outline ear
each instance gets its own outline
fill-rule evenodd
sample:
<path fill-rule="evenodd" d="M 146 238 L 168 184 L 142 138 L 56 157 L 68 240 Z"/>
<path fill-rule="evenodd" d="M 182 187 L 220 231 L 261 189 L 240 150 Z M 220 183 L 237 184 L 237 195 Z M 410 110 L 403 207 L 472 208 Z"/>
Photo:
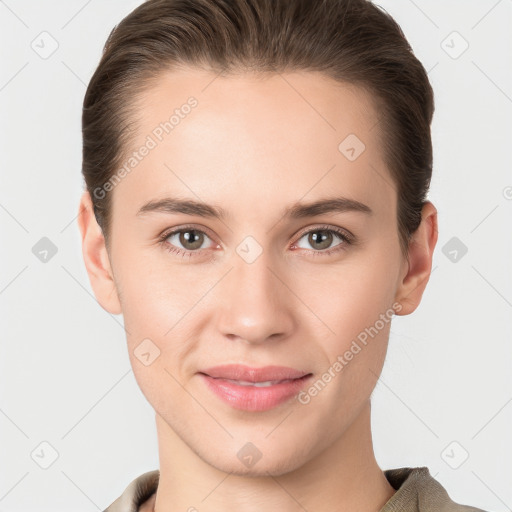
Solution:
<path fill-rule="evenodd" d="M 79 207 L 78 223 L 81 234 L 82 244 L 82 253 L 92 289 L 99 303 L 104 309 L 112 314 L 118 314 L 122 313 L 121 306 L 114 280 L 109 255 L 107 250 L 104 236 L 94 214 L 92 202 L 89 192 L 87 191 L 82 194 Z"/>
<path fill-rule="evenodd" d="M 404 260 L 403 270 L 395 296 L 395 300 L 402 305 L 401 309 L 396 311 L 396 315 L 406 315 L 412 313 L 418 306 L 430 276 L 434 249 L 437 242 L 438 236 L 437 210 L 431 202 L 427 200 L 422 209 L 422 219 L 419 226 L 412 236 L 408 248 L 409 261 Z"/>

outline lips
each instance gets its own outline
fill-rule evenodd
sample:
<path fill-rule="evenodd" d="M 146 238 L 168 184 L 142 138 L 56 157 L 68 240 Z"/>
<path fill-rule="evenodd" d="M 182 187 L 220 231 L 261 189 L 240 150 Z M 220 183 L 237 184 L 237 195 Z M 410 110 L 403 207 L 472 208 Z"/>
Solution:
<path fill-rule="evenodd" d="M 236 381 L 241 384 L 246 383 L 263 383 L 268 382 L 277 383 L 288 380 L 298 379 L 304 377 L 308 373 L 293 368 L 280 366 L 268 366 L 260 368 L 255 368 L 243 365 L 229 364 L 208 368 L 200 372 L 214 378 Z"/>
<path fill-rule="evenodd" d="M 210 368 L 198 373 L 210 391 L 224 402 L 236 409 L 255 412 L 262 412 L 273 408 L 290 401 L 306 384 L 313 374 L 291 368 L 279 366 L 269 366 L 261 368 L 253 368 L 242 365 L 224 365 Z"/>

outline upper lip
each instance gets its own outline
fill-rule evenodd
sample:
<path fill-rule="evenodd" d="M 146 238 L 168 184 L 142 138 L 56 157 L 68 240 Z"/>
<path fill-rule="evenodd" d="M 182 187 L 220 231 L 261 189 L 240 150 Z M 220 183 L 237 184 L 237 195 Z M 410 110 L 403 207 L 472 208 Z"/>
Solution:
<path fill-rule="evenodd" d="M 288 367 L 278 366 L 269 366 L 258 368 L 235 364 L 229 364 L 207 368 L 200 372 L 215 378 L 220 378 L 250 382 L 254 382 L 277 381 L 301 378 L 309 373 Z"/>

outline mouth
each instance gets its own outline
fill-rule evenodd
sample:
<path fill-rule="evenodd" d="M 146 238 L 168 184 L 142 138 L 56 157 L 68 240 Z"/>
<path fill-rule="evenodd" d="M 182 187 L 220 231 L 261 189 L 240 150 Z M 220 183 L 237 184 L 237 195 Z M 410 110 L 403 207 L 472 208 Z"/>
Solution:
<path fill-rule="evenodd" d="M 287 380 L 292 380 L 301 378 L 309 373 L 289 367 L 281 366 L 267 366 L 259 368 L 238 364 L 228 364 L 219 366 L 211 367 L 200 372 L 214 378 L 218 378 L 236 381 L 249 384 L 274 382 L 275 383 Z"/>
<path fill-rule="evenodd" d="M 288 401 L 298 393 L 312 377 L 313 374 L 287 367 L 271 366 L 260 368 L 253 368 L 243 365 L 225 365 L 210 368 L 198 373 L 206 384 L 209 391 L 226 403 L 236 409 L 255 412 L 262 412 L 276 407 Z"/>

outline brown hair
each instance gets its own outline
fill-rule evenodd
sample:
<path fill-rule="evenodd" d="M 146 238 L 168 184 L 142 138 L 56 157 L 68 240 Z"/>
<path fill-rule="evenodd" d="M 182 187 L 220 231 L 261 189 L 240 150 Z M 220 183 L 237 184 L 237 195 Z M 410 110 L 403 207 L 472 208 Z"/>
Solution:
<path fill-rule="evenodd" d="M 147 0 L 122 20 L 110 33 L 98 66 L 90 81 L 84 98 L 82 122 L 83 138 L 83 176 L 93 202 L 94 212 L 108 245 L 111 221 L 111 193 L 106 193 L 103 188 L 121 164 L 122 154 L 134 133 L 138 94 L 147 88 L 162 72 L 181 66 L 192 66 L 217 73 L 307 71 L 320 71 L 337 81 L 350 83 L 368 90 L 378 107 L 380 120 L 378 127 L 384 150 L 385 161 L 397 188 L 398 200 L 397 224 L 402 252 L 406 257 L 410 237 L 421 221 L 421 212 L 430 184 L 432 169 L 432 146 L 430 129 L 434 108 L 433 92 L 425 69 L 413 53 L 400 27 L 388 13 L 366 0 Z"/>

